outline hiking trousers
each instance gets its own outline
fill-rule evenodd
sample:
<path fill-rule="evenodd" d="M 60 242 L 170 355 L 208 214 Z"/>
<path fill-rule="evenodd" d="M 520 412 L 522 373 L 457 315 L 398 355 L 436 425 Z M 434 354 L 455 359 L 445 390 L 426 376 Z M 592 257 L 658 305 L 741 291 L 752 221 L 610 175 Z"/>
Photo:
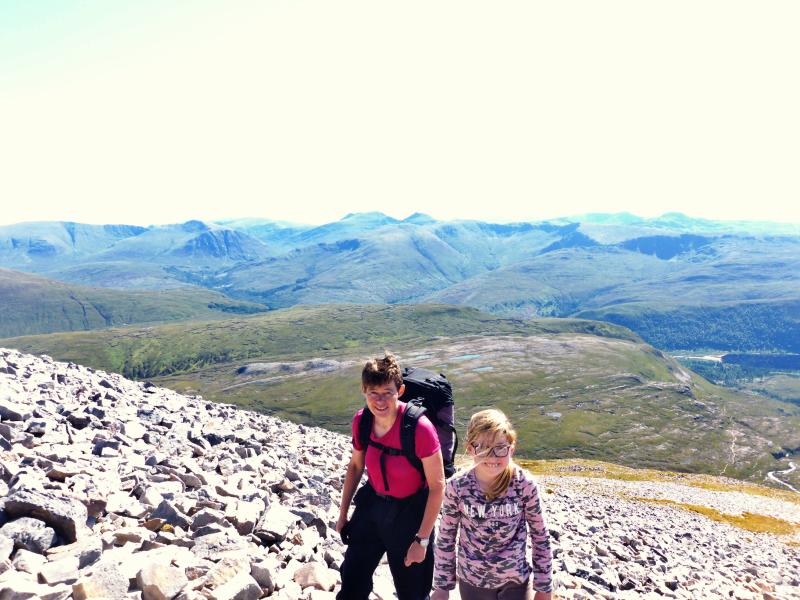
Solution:
<path fill-rule="evenodd" d="M 427 600 L 432 586 L 433 570 L 433 533 L 423 562 L 406 567 L 404 561 L 409 547 L 418 531 L 423 516 L 428 494 L 427 488 L 408 498 L 398 499 L 377 495 L 368 483 L 360 489 L 355 498 L 355 508 L 352 517 L 342 532 L 343 539 L 348 545 L 341 568 L 342 587 L 336 598 L 340 600 L 367 600 L 373 588 L 373 575 L 385 552 L 399 600 Z"/>
<path fill-rule="evenodd" d="M 524 583 L 510 583 L 496 589 L 480 588 L 471 585 L 459 579 L 458 583 L 461 600 L 533 600 L 534 594 L 529 579 Z"/>

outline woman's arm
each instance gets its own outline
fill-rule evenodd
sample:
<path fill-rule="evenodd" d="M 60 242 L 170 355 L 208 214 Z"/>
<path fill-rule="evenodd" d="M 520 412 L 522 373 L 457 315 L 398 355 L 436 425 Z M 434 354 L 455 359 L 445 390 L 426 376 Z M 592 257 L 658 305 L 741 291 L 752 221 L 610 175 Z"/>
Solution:
<path fill-rule="evenodd" d="M 351 458 L 347 468 L 346 476 L 343 484 L 339 518 L 336 525 L 336 531 L 340 534 L 342 529 L 347 522 L 349 508 L 356 490 L 363 474 L 365 463 L 365 452 L 354 448 L 352 451 Z"/>
<path fill-rule="evenodd" d="M 418 535 L 423 539 L 429 537 L 435 524 L 441 506 L 444 493 L 445 483 L 442 454 L 438 451 L 430 456 L 422 459 L 423 468 L 428 489 L 428 496 L 422 520 L 418 530 Z M 409 547 L 405 561 L 406 566 L 424 561 L 426 550 L 415 541 Z"/>

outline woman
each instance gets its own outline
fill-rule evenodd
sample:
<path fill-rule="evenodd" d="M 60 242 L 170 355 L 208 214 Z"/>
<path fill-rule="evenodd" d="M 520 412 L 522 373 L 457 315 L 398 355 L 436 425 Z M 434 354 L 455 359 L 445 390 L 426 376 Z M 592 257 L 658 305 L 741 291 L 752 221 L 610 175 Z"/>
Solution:
<path fill-rule="evenodd" d="M 399 600 L 427 600 L 431 588 L 433 572 L 433 530 L 443 497 L 444 487 L 443 461 L 436 429 L 424 415 L 418 419 L 414 433 L 415 456 L 421 461 L 421 472 L 402 454 L 401 427 L 409 422 L 403 418 L 407 406 L 399 400 L 405 390 L 400 368 L 394 356 L 387 353 L 384 358 L 369 360 L 362 371 L 362 389 L 367 406 L 357 412 L 352 422 L 353 450 L 343 487 L 340 514 L 336 528 L 348 546 L 341 569 L 342 585 L 337 600 L 366 600 L 372 590 L 372 576 L 382 557 L 386 553 Z M 348 521 L 348 509 L 366 466 L 368 481 L 355 496 L 356 509 Z M 362 419 L 373 420 L 368 439 L 363 434 Z"/>

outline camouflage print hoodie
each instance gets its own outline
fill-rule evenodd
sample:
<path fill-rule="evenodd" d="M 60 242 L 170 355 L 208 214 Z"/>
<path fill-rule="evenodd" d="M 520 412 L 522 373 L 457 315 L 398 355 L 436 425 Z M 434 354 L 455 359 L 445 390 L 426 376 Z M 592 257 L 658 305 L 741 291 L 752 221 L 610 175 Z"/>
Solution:
<path fill-rule="evenodd" d="M 533 571 L 533 586 L 536 591 L 551 591 L 551 568 L 552 556 L 536 484 L 527 472 L 514 464 L 514 474 L 506 494 L 491 501 L 487 501 L 478 484 L 473 469 L 457 475 L 447 483 L 435 553 L 434 588 L 452 590 L 456 584 L 456 576 L 472 586 L 494 589 L 511 582 L 524 583 Z M 532 543 L 532 568 L 526 557 L 526 543 L 529 535 Z M 455 546 L 458 536 L 458 552 Z"/>

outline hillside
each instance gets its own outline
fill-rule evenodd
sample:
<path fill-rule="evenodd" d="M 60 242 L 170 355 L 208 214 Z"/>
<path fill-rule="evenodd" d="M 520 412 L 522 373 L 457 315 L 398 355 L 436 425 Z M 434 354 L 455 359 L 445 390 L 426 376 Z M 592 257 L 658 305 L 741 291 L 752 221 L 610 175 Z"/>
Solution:
<path fill-rule="evenodd" d="M 672 213 L 648 220 L 632 215 L 586 215 L 543 222 L 502 224 L 473 221 L 439 221 L 419 214 L 400 221 L 379 213 L 361 213 L 315 227 L 253 219 L 239 219 L 216 223 L 192 222 L 143 228 L 83 225 L 72 223 L 26 223 L 0 228 L 0 265 L 82 285 L 132 289 L 168 289 L 188 285 L 212 289 L 232 297 L 280 309 L 302 304 L 376 303 L 448 303 L 469 306 L 511 317 L 572 317 L 608 320 L 632 329 L 654 346 L 669 350 L 707 348 L 723 351 L 796 351 L 800 330 L 800 227 L 786 224 L 709 221 Z"/>
<path fill-rule="evenodd" d="M 330 599 L 337 590 L 344 547 L 334 529 L 350 441 L 348 437 L 180 394 L 104 372 L 0 349 L 0 443 L 3 447 L 0 484 L 0 596 L 11 598 L 225 598 Z M 554 591 L 559 598 L 630 598 L 662 596 L 685 599 L 752 598 L 799 598 L 800 502 L 797 495 L 727 479 L 628 469 L 604 463 L 577 461 L 536 462 L 523 464 L 537 474 L 553 555 Z M 384 565 L 377 570 L 374 589 L 380 598 L 392 598 L 390 573 Z"/>
<path fill-rule="evenodd" d="M 186 287 L 159 292 L 123 291 L 72 285 L 38 276 L 0 268 L 0 335 L 6 337 L 23 334 L 89 330 L 121 325 L 217 318 L 238 314 L 265 311 L 264 306 L 231 299 L 216 291 Z"/>
<path fill-rule="evenodd" d="M 105 330 L 92 333 L 57 334 L 0 340 L 0 344 L 140 377 L 158 377 L 157 382 L 181 391 L 345 432 L 354 409 L 361 404 L 358 388 L 360 363 L 367 357 L 389 346 L 406 363 L 445 371 L 457 387 L 460 427 L 471 411 L 493 404 L 505 409 L 519 425 L 521 456 L 552 458 L 574 457 L 595 458 L 631 465 L 731 475 L 762 482 L 768 471 L 780 469 L 784 462 L 772 455 L 800 447 L 800 407 L 765 398 L 745 395 L 711 385 L 623 328 L 590 321 L 553 319 L 526 321 L 506 319 L 458 306 L 386 305 L 300 307 L 226 321 Z"/>

